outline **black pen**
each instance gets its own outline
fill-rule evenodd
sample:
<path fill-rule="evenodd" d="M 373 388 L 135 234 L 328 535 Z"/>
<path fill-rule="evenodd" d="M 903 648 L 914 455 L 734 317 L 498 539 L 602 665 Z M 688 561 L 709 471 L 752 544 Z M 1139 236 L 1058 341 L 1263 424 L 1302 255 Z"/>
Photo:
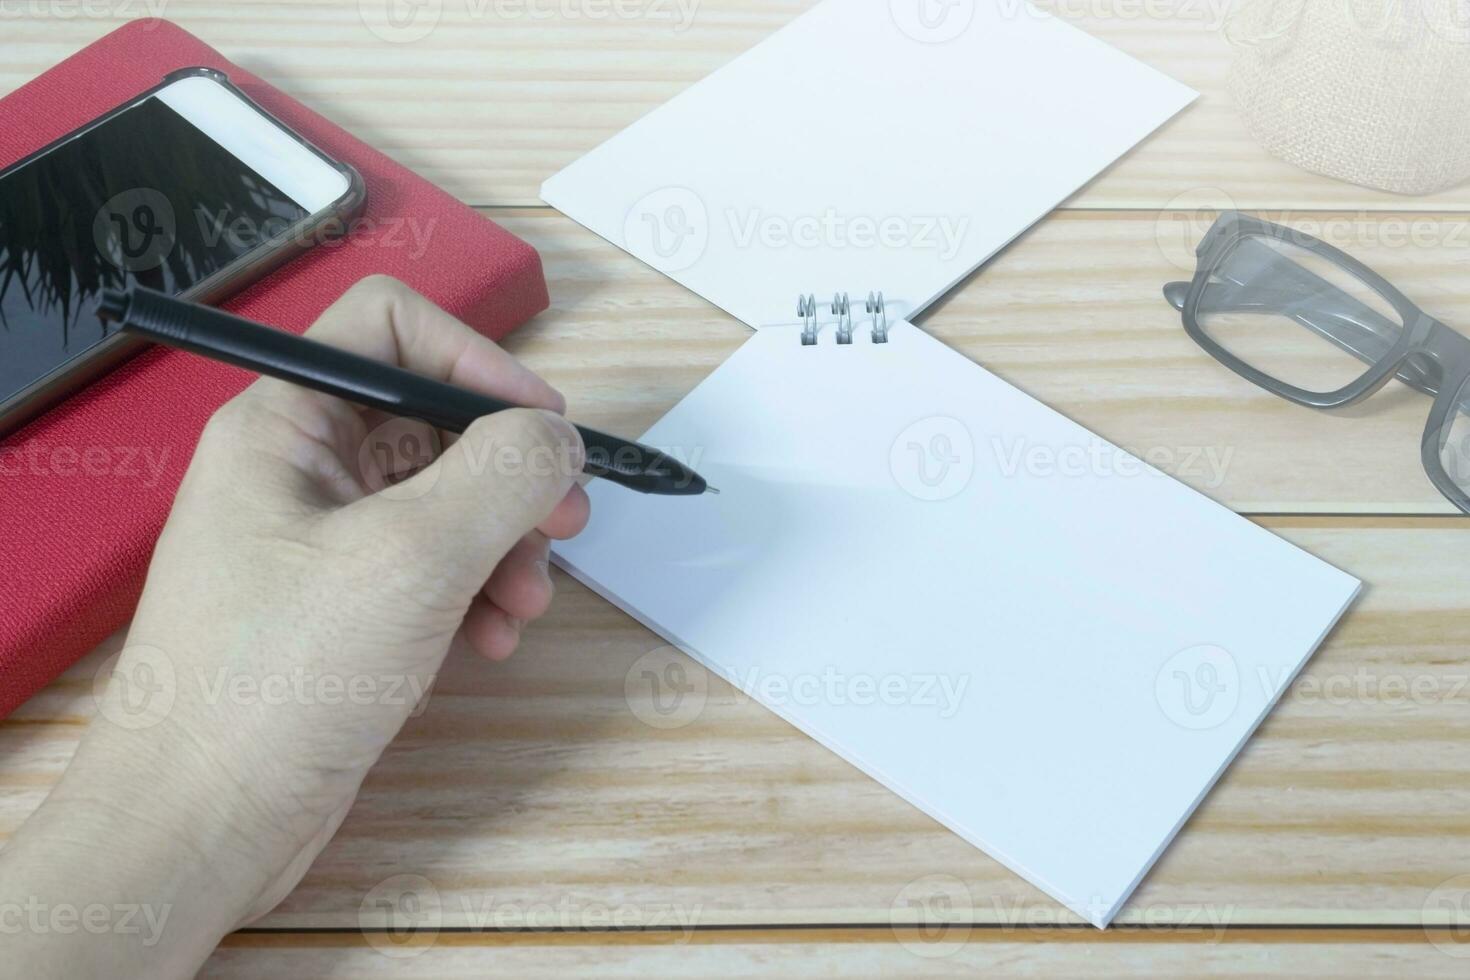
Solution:
<path fill-rule="evenodd" d="M 97 315 L 132 333 L 164 345 L 197 354 L 338 397 L 357 404 L 424 421 L 440 429 L 461 434 L 477 418 L 519 406 L 414 374 L 410 371 L 136 285 L 124 290 L 103 290 L 97 306 Z M 696 495 L 706 492 L 719 493 L 695 472 L 656 449 L 576 425 L 586 447 L 585 472 L 640 492 L 664 495 Z"/>

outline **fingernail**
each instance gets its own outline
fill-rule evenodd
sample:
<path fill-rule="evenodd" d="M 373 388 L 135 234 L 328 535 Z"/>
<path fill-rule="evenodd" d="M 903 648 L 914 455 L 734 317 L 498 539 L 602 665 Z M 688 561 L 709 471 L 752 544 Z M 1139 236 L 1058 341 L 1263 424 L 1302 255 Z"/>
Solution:
<path fill-rule="evenodd" d="M 507 621 L 511 628 L 518 633 L 523 632 L 527 622 L 525 620 L 513 617 L 507 617 Z"/>
<path fill-rule="evenodd" d="M 558 439 L 564 446 L 568 475 L 574 475 L 581 471 L 585 463 L 585 447 L 580 435 L 569 421 L 559 414 L 542 409 L 542 414 L 549 420 L 550 424 L 562 433 Z"/>
<path fill-rule="evenodd" d="M 553 584 L 549 570 L 549 562 L 541 560 L 535 562 L 535 566 L 545 579 L 548 585 Z"/>

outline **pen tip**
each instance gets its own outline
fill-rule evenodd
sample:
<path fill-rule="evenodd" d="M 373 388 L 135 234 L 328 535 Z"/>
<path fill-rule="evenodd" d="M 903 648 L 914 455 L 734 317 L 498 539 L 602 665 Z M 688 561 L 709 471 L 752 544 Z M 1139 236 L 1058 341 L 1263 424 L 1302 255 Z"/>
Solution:
<path fill-rule="evenodd" d="M 706 485 L 705 492 L 718 495 L 720 492 L 716 487 Z"/>

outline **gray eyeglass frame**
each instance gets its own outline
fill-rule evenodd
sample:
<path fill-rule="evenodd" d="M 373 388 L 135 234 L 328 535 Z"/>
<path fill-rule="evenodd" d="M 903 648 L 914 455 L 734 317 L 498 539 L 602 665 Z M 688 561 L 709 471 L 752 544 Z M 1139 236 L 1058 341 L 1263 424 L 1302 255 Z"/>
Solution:
<path fill-rule="evenodd" d="M 1421 461 L 1434 486 L 1463 512 L 1470 513 L 1470 497 L 1444 469 L 1442 454 L 1454 423 L 1455 400 L 1470 377 L 1470 339 L 1425 313 L 1381 276 L 1341 250 L 1308 234 L 1237 212 L 1223 212 L 1197 247 L 1197 267 L 1192 281 L 1166 284 L 1163 295 L 1181 314 L 1186 332 L 1217 360 L 1260 387 L 1297 404 L 1320 409 L 1342 408 L 1365 400 L 1394 378 L 1434 398 L 1421 442 Z M 1211 286 L 1221 293 L 1211 299 L 1211 311 L 1272 311 L 1286 315 L 1369 365 L 1363 375 L 1344 387 L 1325 393 L 1313 392 L 1279 380 L 1238 358 L 1201 328 L 1197 316 L 1202 298 Z M 1225 260 L 1240 243 L 1256 237 L 1274 239 L 1316 254 L 1345 270 L 1381 296 L 1400 315 L 1401 327 L 1291 260 L 1280 261 L 1265 282 L 1239 283 L 1210 281 Z M 1320 302 L 1314 309 L 1302 308 L 1301 299 L 1315 296 Z M 1340 294 L 1331 301 L 1321 301 L 1333 292 Z M 1469 396 L 1463 410 L 1470 415 Z M 1270 302 L 1273 293 L 1281 300 Z"/>

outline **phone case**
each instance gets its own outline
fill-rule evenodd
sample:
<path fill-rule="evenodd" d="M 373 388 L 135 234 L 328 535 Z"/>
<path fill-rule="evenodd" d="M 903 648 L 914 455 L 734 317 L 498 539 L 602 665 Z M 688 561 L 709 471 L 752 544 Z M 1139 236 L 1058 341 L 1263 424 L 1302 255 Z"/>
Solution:
<path fill-rule="evenodd" d="M 334 160 L 277 119 L 231 82 L 224 72 L 212 68 L 197 66 L 171 72 L 157 85 L 61 137 L 0 172 L 0 179 L 38 160 L 58 146 L 132 108 L 161 89 L 181 79 L 198 76 L 209 77 L 255 109 L 347 179 L 349 188 L 338 201 L 281 233 L 181 294 L 183 298 L 214 305 L 308 250 L 314 242 L 334 236 L 333 229 L 345 230 L 366 204 L 366 188 L 362 177 L 353 166 Z M 105 374 L 148 346 L 137 338 L 118 332 L 97 345 L 76 362 L 64 365 L 0 404 L 0 438 L 13 431 L 80 388 Z"/>
<path fill-rule="evenodd" d="M 0 716 L 8 713 L 128 620 L 136 603 L 152 549 L 200 432 L 210 413 L 253 379 L 246 371 L 156 347 L 128 360 L 0 442 Z M 331 158 L 357 168 L 366 190 L 366 203 L 348 238 L 319 245 L 243 288 L 222 305 L 243 316 L 300 333 L 355 281 L 375 273 L 396 276 L 481 332 L 498 339 L 549 304 L 539 258 L 532 247 L 165 20 L 139 20 L 122 27 L 0 100 L 0 167 L 22 158 L 159 84 L 171 71 L 218 70 L 258 105 Z M 421 241 L 404 244 L 404 225 L 424 232 Z"/>

